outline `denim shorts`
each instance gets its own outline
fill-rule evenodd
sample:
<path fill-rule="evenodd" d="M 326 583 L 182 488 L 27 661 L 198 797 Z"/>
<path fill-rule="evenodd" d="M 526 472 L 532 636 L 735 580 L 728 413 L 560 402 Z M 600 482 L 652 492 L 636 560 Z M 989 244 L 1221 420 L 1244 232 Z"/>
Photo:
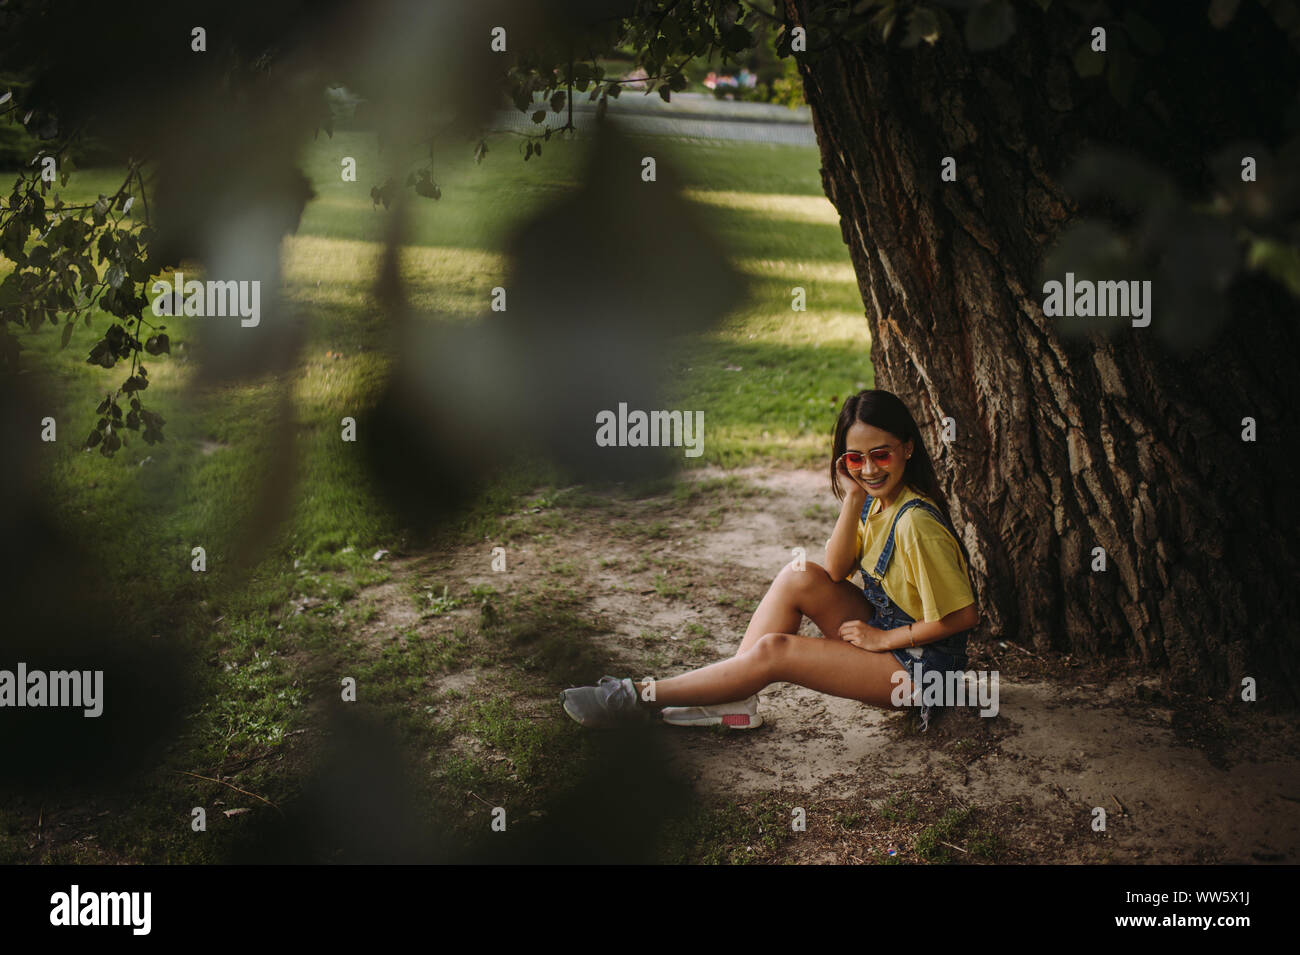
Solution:
<path fill-rule="evenodd" d="M 926 675 L 930 672 L 964 671 L 968 665 L 966 655 L 957 656 L 929 644 L 914 649 L 921 655 L 914 655 L 911 648 L 896 649 L 891 651 L 907 674 L 909 680 L 914 682 L 915 688 L 916 666 L 920 666 L 922 682 L 926 680 Z M 923 706 L 920 711 L 922 732 L 927 731 L 933 706 Z M 956 700 L 948 700 L 946 690 L 944 696 L 946 706 L 953 704 Z M 923 687 L 924 683 L 918 684 Z"/>

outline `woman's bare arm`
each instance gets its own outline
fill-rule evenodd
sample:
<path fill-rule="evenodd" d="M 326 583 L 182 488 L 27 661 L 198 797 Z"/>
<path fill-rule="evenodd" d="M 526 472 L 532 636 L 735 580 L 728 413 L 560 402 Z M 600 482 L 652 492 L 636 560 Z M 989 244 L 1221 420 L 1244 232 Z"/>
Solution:
<path fill-rule="evenodd" d="M 862 508 L 866 502 L 867 496 L 864 490 L 857 488 L 846 495 L 837 523 L 826 546 L 826 559 L 825 568 L 829 576 L 836 581 L 844 580 L 856 567 L 859 556 L 857 549 L 857 535 Z"/>
<path fill-rule="evenodd" d="M 912 646 L 919 647 L 974 627 L 979 623 L 979 614 L 976 604 L 972 604 L 950 613 L 936 621 L 918 622 L 882 632 L 887 635 L 883 645 L 877 649 L 883 650 L 905 649 Z"/>

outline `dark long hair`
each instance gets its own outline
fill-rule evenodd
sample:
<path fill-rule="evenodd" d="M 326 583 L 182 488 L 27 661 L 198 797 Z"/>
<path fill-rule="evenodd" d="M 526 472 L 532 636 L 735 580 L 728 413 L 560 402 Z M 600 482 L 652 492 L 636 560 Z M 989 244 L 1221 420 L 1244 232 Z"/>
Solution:
<path fill-rule="evenodd" d="M 861 422 L 886 431 L 902 442 L 913 441 L 913 454 L 904 467 L 903 482 L 935 503 L 956 540 L 969 569 L 969 555 L 952 522 L 947 498 L 940 487 L 932 460 L 913 417 L 908 409 L 898 397 L 886 390 L 875 389 L 862 391 L 846 399 L 835 426 L 830 471 L 833 492 L 838 500 L 843 500 L 843 493 L 836 478 L 836 462 L 846 449 L 846 433 L 855 422 Z"/>

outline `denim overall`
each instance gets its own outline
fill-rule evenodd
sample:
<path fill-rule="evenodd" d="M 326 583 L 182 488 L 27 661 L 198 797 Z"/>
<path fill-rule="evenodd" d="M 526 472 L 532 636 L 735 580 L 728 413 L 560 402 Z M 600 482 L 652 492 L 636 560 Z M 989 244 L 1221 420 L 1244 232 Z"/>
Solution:
<path fill-rule="evenodd" d="M 890 528 L 889 533 L 874 570 L 874 578 L 862 569 L 863 593 L 876 609 L 870 625 L 881 630 L 890 630 L 916 622 L 886 594 L 879 580 L 883 578 L 893 555 L 897 523 L 903 514 L 912 507 L 920 507 L 930 512 L 947 528 L 947 522 L 941 513 L 930 504 L 918 498 L 912 498 L 900 507 Z M 923 678 L 928 671 L 965 670 L 967 662 L 966 649 L 969 629 L 915 648 L 896 649 L 891 651 L 907 673 L 909 680 L 914 680 L 918 664 Z M 932 707 L 927 705 L 921 708 L 921 727 L 923 732 L 928 731 Z M 874 499 L 868 498 L 859 518 L 865 522 Z"/>

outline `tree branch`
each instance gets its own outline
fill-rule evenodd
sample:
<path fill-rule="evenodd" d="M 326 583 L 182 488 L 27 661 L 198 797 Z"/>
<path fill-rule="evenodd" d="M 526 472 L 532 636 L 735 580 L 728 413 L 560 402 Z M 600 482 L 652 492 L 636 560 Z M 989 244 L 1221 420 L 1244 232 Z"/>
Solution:
<path fill-rule="evenodd" d="M 766 18 L 772 22 L 784 25 L 785 21 L 781 18 L 777 17 L 774 13 L 770 13 L 754 5 L 746 0 L 738 0 L 738 2 L 759 15 Z"/>

